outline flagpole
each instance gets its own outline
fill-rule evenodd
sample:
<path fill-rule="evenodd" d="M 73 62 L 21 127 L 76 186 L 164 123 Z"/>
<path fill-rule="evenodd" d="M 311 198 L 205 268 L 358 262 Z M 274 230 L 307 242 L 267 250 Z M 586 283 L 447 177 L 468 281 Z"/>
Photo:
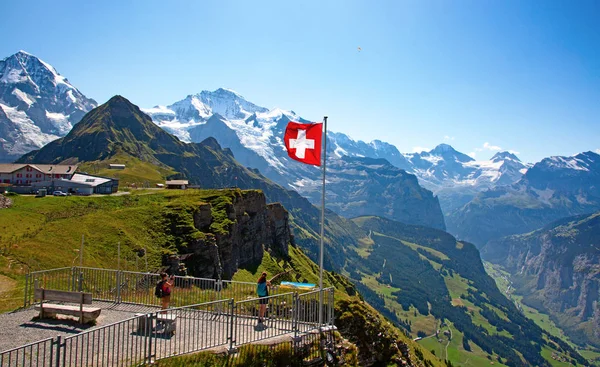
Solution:
<path fill-rule="evenodd" d="M 327 149 L 326 151 L 327 143 L 327 121 L 328 117 L 324 115 L 324 131 L 323 154 L 323 164 L 322 187 L 321 221 L 320 238 L 320 245 L 319 278 L 319 327 L 323 326 L 323 270 L 324 248 L 324 228 L 325 206 L 325 194 L 326 172 L 326 163 Z"/>

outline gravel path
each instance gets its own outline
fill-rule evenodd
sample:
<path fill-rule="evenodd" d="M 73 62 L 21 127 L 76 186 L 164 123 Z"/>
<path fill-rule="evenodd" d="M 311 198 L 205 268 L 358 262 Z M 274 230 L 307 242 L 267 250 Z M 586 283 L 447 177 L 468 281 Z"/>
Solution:
<path fill-rule="evenodd" d="M 77 334 L 83 331 L 90 330 L 133 317 L 136 312 L 154 312 L 158 309 L 143 306 L 122 304 L 120 305 L 95 301 L 93 306 L 102 308 L 101 315 L 98 317 L 96 326 L 84 325 L 79 324 L 75 318 L 60 315 L 58 320 L 50 319 L 46 319 L 38 320 L 34 319 L 40 312 L 33 309 L 33 307 L 6 313 L 0 315 L 0 325 L 2 325 L 2 333 L 0 337 L 0 351 L 4 351 L 30 343 L 48 338 L 53 338 L 59 336 L 69 336 Z"/>

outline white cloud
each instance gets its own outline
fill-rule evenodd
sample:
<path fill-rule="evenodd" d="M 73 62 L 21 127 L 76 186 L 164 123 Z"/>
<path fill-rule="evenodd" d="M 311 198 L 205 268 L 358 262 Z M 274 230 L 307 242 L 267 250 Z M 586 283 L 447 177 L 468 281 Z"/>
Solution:
<path fill-rule="evenodd" d="M 487 150 L 494 151 L 498 151 L 502 150 L 502 148 L 498 146 L 492 145 L 487 142 L 486 141 L 483 145 L 483 148 Z"/>
<path fill-rule="evenodd" d="M 520 153 L 520 152 L 513 150 L 508 150 L 508 152 L 515 155 L 519 155 Z"/>
<path fill-rule="evenodd" d="M 449 141 L 454 141 L 455 139 L 455 138 L 453 135 L 452 137 L 447 135 L 445 137 L 444 135 L 444 140 Z"/>
<path fill-rule="evenodd" d="M 476 152 L 471 152 L 467 154 L 469 156 L 474 159 L 476 158 Z"/>
<path fill-rule="evenodd" d="M 599 154 L 600 154 L 600 148 L 598 149 L 596 149 L 595 152 Z"/>
<path fill-rule="evenodd" d="M 414 147 L 413 148 L 413 152 L 415 153 L 419 153 L 425 151 L 430 151 L 431 149 L 429 148 L 418 146 Z"/>

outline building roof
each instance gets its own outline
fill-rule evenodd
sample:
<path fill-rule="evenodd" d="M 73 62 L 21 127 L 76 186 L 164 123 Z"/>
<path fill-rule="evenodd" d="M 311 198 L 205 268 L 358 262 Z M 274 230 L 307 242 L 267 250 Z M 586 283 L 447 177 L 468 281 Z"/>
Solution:
<path fill-rule="evenodd" d="M 90 183 L 74 181 L 66 179 L 55 179 L 46 181 L 36 182 L 32 182 L 31 185 L 33 187 L 44 187 L 52 185 L 64 187 L 92 187 L 97 186 Z"/>
<path fill-rule="evenodd" d="M 0 164 L 0 173 L 11 173 L 21 169 L 27 166 L 29 166 L 40 172 L 47 174 L 70 174 L 74 173 L 77 169 L 79 165 L 61 165 L 39 164 L 18 164 L 11 163 L 7 164 Z"/>
<path fill-rule="evenodd" d="M 111 181 L 111 179 L 109 178 L 102 177 L 89 175 L 79 174 L 81 173 L 77 173 L 72 176 L 71 181 L 82 183 L 93 186 L 97 186 L 104 183 Z"/>
<path fill-rule="evenodd" d="M 188 185 L 189 183 L 189 181 L 187 180 L 172 180 L 170 181 L 166 181 L 166 185 Z"/>

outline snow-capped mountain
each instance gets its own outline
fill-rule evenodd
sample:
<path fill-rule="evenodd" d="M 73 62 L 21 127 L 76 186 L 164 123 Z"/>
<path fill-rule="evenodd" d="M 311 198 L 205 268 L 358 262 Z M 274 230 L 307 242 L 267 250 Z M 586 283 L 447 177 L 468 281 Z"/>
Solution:
<path fill-rule="evenodd" d="M 496 153 L 490 160 L 477 161 L 470 157 L 453 149 L 450 145 L 441 144 L 429 152 L 413 153 L 405 154 L 411 165 L 410 171 L 414 172 L 421 180 L 422 184 L 432 190 L 437 191 L 442 188 L 472 186 L 482 189 L 494 186 L 511 184 L 519 180 L 526 171 L 528 166 L 522 163 L 514 154 L 507 152 Z"/>
<path fill-rule="evenodd" d="M 193 95 L 189 95 L 184 99 L 168 106 L 157 106 L 147 109 L 143 109 L 144 112 L 151 116 L 156 123 L 166 130 L 179 137 L 181 140 L 189 142 L 192 140 L 188 132 L 196 126 L 206 122 L 209 118 L 215 114 L 222 116 L 226 119 L 235 121 L 240 120 L 252 119 L 256 113 L 263 114 L 270 111 L 266 108 L 257 106 L 254 104 L 245 100 L 244 98 L 234 91 L 227 89 L 220 88 L 213 92 L 206 91 Z"/>
<path fill-rule="evenodd" d="M 32 150 L 40 148 L 50 141 L 67 134 L 76 123 L 89 111 L 97 105 L 95 101 L 86 97 L 63 76 L 58 73 L 51 65 L 24 51 L 20 51 L 0 61 L 0 161 L 11 161 Z"/>
<path fill-rule="evenodd" d="M 396 146 L 379 140 L 375 140 L 369 143 L 364 142 L 359 140 L 355 140 L 342 133 L 328 132 L 328 145 L 333 146 L 333 154 L 338 157 L 347 156 L 358 157 L 382 158 L 387 160 L 396 167 L 412 172 L 411 168 L 411 164 L 403 154 L 399 152 Z"/>
<path fill-rule="evenodd" d="M 309 122 L 294 112 L 280 109 L 268 109 L 249 102 L 231 90 L 219 89 L 213 92 L 204 91 L 168 106 L 159 106 L 142 110 L 151 116 L 155 123 L 185 141 L 200 142 L 209 137 L 215 137 L 222 147 L 231 149 L 236 159 L 245 166 L 258 169 L 264 175 L 285 187 L 295 190 L 316 204 L 320 204 L 320 183 L 321 171 L 319 167 L 305 165 L 288 158 L 282 138 L 288 121 Z M 371 158 L 384 158 L 395 163 L 407 161 L 393 145 L 378 141 L 370 143 L 355 141 L 341 133 L 330 133 L 328 137 L 328 207 L 347 216 L 366 214 L 378 214 L 410 224 L 420 224 L 440 228 L 445 227 L 438 201 L 430 192 L 420 187 L 415 177 L 385 161 L 373 162 Z M 375 203 L 386 202 L 385 210 L 375 207 Z"/>
<path fill-rule="evenodd" d="M 457 151 L 447 144 L 441 144 L 429 152 L 414 153 L 404 154 L 412 166 L 408 170 L 419 177 L 420 183 L 425 187 L 434 192 L 439 198 L 442 209 L 446 215 L 466 204 L 480 192 L 492 188 L 512 184 L 518 181 L 531 165 L 522 163 L 517 156 L 509 152 L 498 152 L 489 160 L 482 160 L 478 161 L 464 154 Z"/>
<path fill-rule="evenodd" d="M 315 167 L 300 164 L 287 158 L 282 139 L 284 129 L 289 120 L 308 122 L 294 112 L 276 108 L 270 110 L 247 101 L 236 92 L 226 89 L 219 89 L 212 92 L 204 91 L 167 106 L 158 106 L 142 110 L 150 115 L 155 123 L 187 142 L 199 142 L 211 136 L 216 138 L 222 146 L 230 148 L 238 160 L 246 166 L 256 168 L 274 181 L 298 191 L 306 197 L 319 197 L 314 193 L 319 189 L 318 180 L 319 170 Z M 421 185 L 439 195 L 443 211 L 450 211 L 466 203 L 480 191 L 494 186 L 511 184 L 519 180 L 527 168 L 515 155 L 507 152 L 498 153 L 488 161 L 477 161 L 445 144 L 441 144 L 429 152 L 402 154 L 394 145 L 378 140 L 369 143 L 354 139 L 342 133 L 329 131 L 328 136 L 328 156 L 334 165 L 334 160 L 346 157 L 384 158 L 393 165 L 417 176 Z"/>
<path fill-rule="evenodd" d="M 218 89 L 214 92 L 204 91 L 195 95 L 189 95 L 183 100 L 168 106 L 158 106 L 142 110 L 150 115 L 157 124 L 186 142 L 198 142 L 209 136 L 219 136 L 221 144 L 232 149 L 241 162 L 264 172 L 270 171 L 290 177 L 285 165 L 278 153 L 283 152 L 282 132 L 289 120 L 306 121 L 294 112 L 280 109 L 269 110 L 247 101 L 236 92 L 226 89 Z M 421 184 L 435 192 L 445 188 L 457 186 L 472 186 L 485 188 L 500 184 L 510 184 L 518 180 L 526 168 L 515 155 L 507 152 L 498 153 L 489 161 L 476 161 L 470 157 L 453 149 L 450 145 L 441 144 L 429 152 L 402 154 L 394 145 L 378 140 L 368 143 L 353 139 L 342 133 L 328 132 L 328 152 L 331 157 L 357 157 L 384 158 L 397 167 L 417 175 Z M 287 184 L 296 187 L 293 180 L 288 180 Z M 256 155 L 260 156 L 265 162 L 258 162 Z"/>

